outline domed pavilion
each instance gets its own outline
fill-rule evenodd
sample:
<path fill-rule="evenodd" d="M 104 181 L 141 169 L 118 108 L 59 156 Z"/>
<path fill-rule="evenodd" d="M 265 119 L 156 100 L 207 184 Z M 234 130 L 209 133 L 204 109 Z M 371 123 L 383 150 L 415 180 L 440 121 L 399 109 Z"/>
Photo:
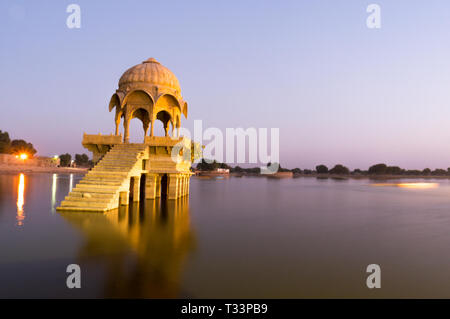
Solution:
<path fill-rule="evenodd" d="M 152 57 L 126 70 L 119 79 L 118 88 L 109 101 L 109 112 L 115 110 L 115 133 L 107 135 L 98 134 L 92 135 L 84 133 L 82 145 L 93 153 L 94 168 L 90 170 L 62 202 L 58 210 L 81 211 L 107 211 L 116 208 L 120 205 L 128 205 L 130 200 L 137 201 L 144 199 L 162 199 L 175 200 L 189 194 L 189 181 L 192 174 L 190 168 L 195 156 L 200 156 L 200 145 L 180 135 L 181 115 L 187 118 L 188 104 L 183 98 L 178 80 L 172 72 Z M 144 141 L 140 143 L 130 143 L 129 129 L 130 121 L 134 118 L 141 120 L 144 133 Z M 162 122 L 164 129 L 164 136 L 156 136 L 154 127 L 157 120 Z M 121 122 L 123 126 L 123 137 L 120 132 Z"/>
<path fill-rule="evenodd" d="M 118 88 L 111 98 L 109 105 L 109 111 L 115 110 L 115 119 L 116 129 L 115 134 L 119 136 L 119 129 L 121 120 L 123 119 L 124 133 L 124 142 L 129 142 L 129 124 L 132 118 L 139 118 L 142 122 L 145 136 L 147 136 L 150 127 L 150 136 L 154 136 L 154 126 L 156 120 L 160 120 L 163 124 L 165 136 L 169 136 L 169 124 L 171 127 L 172 136 L 175 136 L 175 129 L 177 129 L 177 136 L 179 136 L 180 121 L 182 113 L 187 119 L 188 106 L 181 94 L 181 89 L 177 78 L 170 70 L 162 65 L 152 57 L 140 64 L 134 66 L 127 70 L 121 77 L 119 81 Z"/>

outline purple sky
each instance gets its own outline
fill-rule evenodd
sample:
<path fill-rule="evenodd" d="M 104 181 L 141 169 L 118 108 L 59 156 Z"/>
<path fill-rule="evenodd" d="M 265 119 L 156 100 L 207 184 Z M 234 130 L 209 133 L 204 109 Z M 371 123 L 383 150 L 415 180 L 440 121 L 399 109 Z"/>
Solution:
<path fill-rule="evenodd" d="M 0 2 L 0 64 L 1 104 L 0 129 L 8 131 L 12 138 L 23 138 L 33 143 L 41 155 L 88 152 L 81 147 L 82 132 L 110 134 L 114 130 L 113 113 L 108 112 L 108 100 L 117 87 L 118 79 L 126 69 L 150 57 L 154 57 L 174 72 L 180 82 L 183 95 L 189 104 L 189 117 L 181 123 L 191 130 L 195 119 L 202 119 L 204 127 L 280 127 L 280 163 L 285 167 L 311 168 L 321 163 L 331 166 L 340 162 L 352 168 L 365 168 L 374 163 L 382 162 L 407 168 L 450 167 L 450 40 L 450 1 L 376 1 L 381 7 L 382 29 L 374 30 L 366 27 L 368 1 L 172 1 L 168 2 L 132 1 L 6 1 Z M 74 2 L 81 6 L 81 29 L 67 29 L 66 24 L 66 6 Z M 131 133 L 135 140 L 141 138 L 141 125 L 136 118 L 132 123 Z"/>

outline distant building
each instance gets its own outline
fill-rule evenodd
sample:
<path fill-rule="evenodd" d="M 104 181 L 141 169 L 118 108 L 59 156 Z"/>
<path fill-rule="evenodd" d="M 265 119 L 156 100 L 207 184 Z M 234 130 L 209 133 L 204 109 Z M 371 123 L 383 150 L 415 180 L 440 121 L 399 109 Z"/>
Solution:
<path fill-rule="evenodd" d="M 0 165 L 13 166 L 23 165 L 37 167 L 58 167 L 60 163 L 60 159 L 53 157 L 54 158 L 48 157 L 40 157 L 42 156 L 36 157 L 23 159 L 19 156 L 10 154 L 0 154 Z"/>

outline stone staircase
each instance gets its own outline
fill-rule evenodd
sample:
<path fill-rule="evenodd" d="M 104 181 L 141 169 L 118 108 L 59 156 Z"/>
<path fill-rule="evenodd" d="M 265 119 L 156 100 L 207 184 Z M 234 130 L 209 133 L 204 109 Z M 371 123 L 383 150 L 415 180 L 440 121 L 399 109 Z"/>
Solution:
<path fill-rule="evenodd" d="M 70 211 L 91 211 L 103 212 L 112 209 L 117 208 L 119 204 L 119 193 L 125 191 L 129 191 L 130 179 L 133 172 L 142 170 L 142 159 L 145 153 L 145 144 L 126 144 L 117 144 L 97 163 L 95 167 L 86 174 L 83 178 L 61 203 L 57 210 Z"/>

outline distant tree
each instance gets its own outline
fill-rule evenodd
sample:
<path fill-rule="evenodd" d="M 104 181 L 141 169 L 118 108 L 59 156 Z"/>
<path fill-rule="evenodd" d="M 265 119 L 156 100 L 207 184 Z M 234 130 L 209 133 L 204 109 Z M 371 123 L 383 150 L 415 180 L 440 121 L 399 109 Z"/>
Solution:
<path fill-rule="evenodd" d="M 277 164 L 279 165 L 278 170 L 278 172 L 289 172 L 292 170 L 285 168 L 284 168 L 280 165 L 282 164 Z M 269 163 L 268 166 L 270 165 Z"/>
<path fill-rule="evenodd" d="M 431 175 L 438 176 L 442 176 L 447 175 L 447 171 L 443 169 L 436 169 L 432 171 L 431 174 Z"/>
<path fill-rule="evenodd" d="M 231 172 L 236 172 L 238 173 L 243 172 L 243 169 L 239 166 L 235 166 L 237 167 L 231 168 Z"/>
<path fill-rule="evenodd" d="M 260 168 L 258 167 L 254 167 L 256 168 L 249 168 L 243 170 L 246 172 L 252 174 L 260 174 Z"/>
<path fill-rule="evenodd" d="M 404 170 L 397 166 L 388 166 L 385 173 L 391 175 L 400 175 L 404 173 Z"/>
<path fill-rule="evenodd" d="M 302 172 L 303 171 L 299 168 L 296 168 L 292 169 L 292 172 L 295 174 L 301 174 Z"/>
<path fill-rule="evenodd" d="M 10 147 L 11 141 L 8 132 L 2 132 L 0 129 L 0 153 L 9 153 L 10 151 Z"/>
<path fill-rule="evenodd" d="M 77 166 L 89 166 L 89 159 L 88 155 L 84 154 L 75 154 L 75 162 Z"/>
<path fill-rule="evenodd" d="M 225 169 L 231 169 L 231 167 L 225 163 L 220 163 L 219 166 L 220 168 Z"/>
<path fill-rule="evenodd" d="M 362 169 L 354 169 L 352 173 L 353 174 L 359 174 L 357 175 L 364 173 L 360 170 Z"/>
<path fill-rule="evenodd" d="M 409 175 L 420 175 L 423 173 L 419 170 L 408 170 L 404 172 L 406 173 L 404 174 Z"/>
<path fill-rule="evenodd" d="M 316 168 L 317 173 L 320 174 L 324 174 L 328 173 L 328 167 L 322 164 L 321 165 L 317 165 Z"/>
<path fill-rule="evenodd" d="M 304 174 L 308 175 L 313 173 L 313 171 L 309 169 L 304 169 L 303 172 Z"/>
<path fill-rule="evenodd" d="M 381 163 L 379 164 L 374 165 L 370 167 L 369 168 L 368 173 L 371 174 L 378 174 L 378 175 L 382 174 L 386 174 L 387 166 L 386 164 Z"/>
<path fill-rule="evenodd" d="M 429 168 L 425 168 L 422 172 L 423 175 L 430 175 L 431 173 L 431 169 Z"/>
<path fill-rule="evenodd" d="M 37 152 L 34 148 L 32 143 L 28 143 L 24 140 L 12 140 L 11 142 L 10 149 L 10 153 L 13 154 L 26 153 L 31 157 Z"/>
<path fill-rule="evenodd" d="M 67 153 L 59 156 L 60 162 L 60 166 L 62 167 L 66 167 L 70 166 L 71 162 L 71 155 Z"/>
<path fill-rule="evenodd" d="M 349 174 L 349 172 L 350 172 L 348 168 L 340 164 L 336 164 L 329 172 L 329 173 L 334 174 Z"/>

